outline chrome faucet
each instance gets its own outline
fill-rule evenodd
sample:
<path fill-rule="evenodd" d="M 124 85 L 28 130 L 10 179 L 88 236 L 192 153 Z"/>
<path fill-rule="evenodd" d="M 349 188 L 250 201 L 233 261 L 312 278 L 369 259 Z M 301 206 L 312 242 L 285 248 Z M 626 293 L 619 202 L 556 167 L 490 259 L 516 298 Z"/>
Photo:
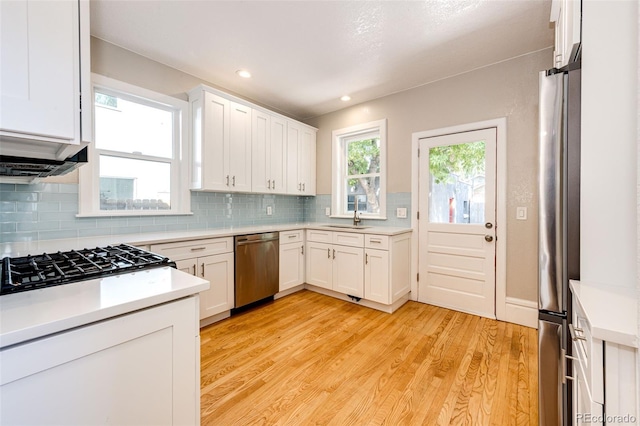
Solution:
<path fill-rule="evenodd" d="M 353 224 L 354 226 L 358 226 L 360 224 L 361 220 L 361 218 L 357 215 L 358 211 L 358 200 L 356 195 L 355 199 L 354 214 L 353 220 Z"/>

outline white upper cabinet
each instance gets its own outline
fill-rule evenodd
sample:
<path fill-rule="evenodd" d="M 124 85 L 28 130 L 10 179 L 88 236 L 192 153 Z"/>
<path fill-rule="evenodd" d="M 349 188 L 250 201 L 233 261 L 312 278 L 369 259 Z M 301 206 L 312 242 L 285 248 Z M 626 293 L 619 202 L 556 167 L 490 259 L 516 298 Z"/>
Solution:
<path fill-rule="evenodd" d="M 316 195 L 316 133 L 313 129 L 295 122 L 290 121 L 288 127 L 287 152 L 287 193 L 297 195 Z"/>
<path fill-rule="evenodd" d="M 555 23 L 555 35 L 554 66 L 557 68 L 563 67 L 573 60 L 578 46 L 581 40 L 581 0 L 553 0 L 552 3 L 550 21 Z"/>
<path fill-rule="evenodd" d="M 189 92 L 192 126 L 192 143 L 191 147 L 192 165 L 191 190 L 304 195 L 315 195 L 316 187 L 315 164 L 317 129 L 295 121 L 212 88 L 200 84 Z"/>
<path fill-rule="evenodd" d="M 64 159 L 76 153 L 91 139 L 91 108 L 89 34 L 89 2 L 61 0 L 39 1 L 0 1 L 0 112 L 0 140 L 3 155 L 24 156 L 35 158 Z M 85 94 L 86 107 L 81 114 L 81 89 Z"/>
<path fill-rule="evenodd" d="M 254 109 L 252 120 L 252 192 L 281 194 L 286 193 L 286 184 L 285 180 L 286 170 L 286 157 L 287 123 L 285 119 Z"/>
<path fill-rule="evenodd" d="M 193 160 L 191 189 L 216 191 L 249 192 L 251 188 L 251 108 L 234 102 L 198 87 L 190 92 L 190 101 L 193 127 L 192 132 L 192 156 Z"/>

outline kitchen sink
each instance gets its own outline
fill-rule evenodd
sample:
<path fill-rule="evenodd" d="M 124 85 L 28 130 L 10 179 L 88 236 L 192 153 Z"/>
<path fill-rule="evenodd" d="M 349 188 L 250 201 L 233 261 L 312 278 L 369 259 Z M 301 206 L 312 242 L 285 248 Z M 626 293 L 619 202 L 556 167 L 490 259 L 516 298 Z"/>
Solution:
<path fill-rule="evenodd" d="M 367 229 L 372 227 L 370 226 L 351 225 L 345 224 L 329 224 L 325 225 L 320 225 L 323 227 L 335 228 L 350 229 Z"/>

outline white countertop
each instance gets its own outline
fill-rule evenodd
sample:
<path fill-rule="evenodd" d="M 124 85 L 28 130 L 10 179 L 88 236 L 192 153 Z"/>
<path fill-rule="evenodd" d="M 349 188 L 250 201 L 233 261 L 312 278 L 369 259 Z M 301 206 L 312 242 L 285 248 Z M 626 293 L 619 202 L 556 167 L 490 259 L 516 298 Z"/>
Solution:
<path fill-rule="evenodd" d="M 169 267 L 161 267 L 57 286 L 0 296 L 0 348 L 131 312 L 192 295 L 209 288 L 209 282 L 202 279 Z"/>
<path fill-rule="evenodd" d="M 637 295 L 633 289 L 618 288 L 571 280 L 570 287 L 591 328 L 592 336 L 598 339 L 636 348 L 640 347 L 638 332 L 638 306 Z"/>
<path fill-rule="evenodd" d="M 283 224 L 263 226 L 228 228 L 170 232 L 99 236 L 93 237 L 21 242 L 10 242 L 0 244 L 0 257 L 18 257 L 27 255 L 96 247 L 124 243 L 135 245 L 144 245 L 209 238 L 224 237 L 256 233 L 302 229 L 323 229 L 338 232 L 346 232 L 385 235 L 391 236 L 413 231 L 409 228 L 385 227 L 364 225 L 356 229 L 328 226 L 330 224 L 314 223 Z"/>

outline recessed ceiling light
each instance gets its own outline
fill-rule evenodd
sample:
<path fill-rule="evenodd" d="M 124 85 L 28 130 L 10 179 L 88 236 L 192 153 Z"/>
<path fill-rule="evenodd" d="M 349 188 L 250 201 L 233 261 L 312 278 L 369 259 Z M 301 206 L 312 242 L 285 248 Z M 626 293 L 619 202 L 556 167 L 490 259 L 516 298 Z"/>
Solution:
<path fill-rule="evenodd" d="M 251 73 L 249 71 L 245 70 L 237 70 L 236 72 L 240 77 L 245 78 L 249 78 L 251 77 Z"/>
<path fill-rule="evenodd" d="M 345 95 L 341 97 L 340 100 L 345 102 L 351 100 L 351 97 L 347 95 Z"/>

